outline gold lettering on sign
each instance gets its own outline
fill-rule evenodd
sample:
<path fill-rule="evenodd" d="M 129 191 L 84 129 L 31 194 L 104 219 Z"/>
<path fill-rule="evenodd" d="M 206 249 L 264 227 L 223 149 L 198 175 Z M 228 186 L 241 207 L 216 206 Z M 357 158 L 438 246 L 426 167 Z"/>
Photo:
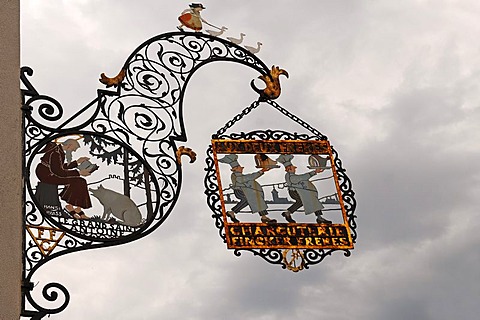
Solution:
<path fill-rule="evenodd" d="M 309 224 L 303 224 L 287 225 L 285 224 L 269 225 L 253 223 L 243 223 L 240 225 L 231 225 L 226 227 L 227 247 L 236 249 L 257 248 L 326 248 L 349 249 L 353 248 L 353 244 L 345 225 L 340 224 L 336 224 L 328 226 L 317 226 Z"/>
<path fill-rule="evenodd" d="M 48 256 L 54 249 L 61 240 L 65 234 L 62 230 L 48 227 L 36 226 L 29 226 L 25 226 L 28 232 L 41 252 L 43 256 Z"/>
<path fill-rule="evenodd" d="M 234 141 L 228 140 L 217 140 L 215 139 L 211 142 L 216 153 L 221 154 L 227 154 L 231 153 L 240 154 L 256 153 L 271 154 L 329 154 L 329 145 L 328 141 L 305 141 L 301 140 L 269 141 L 247 140 L 238 140 Z"/>

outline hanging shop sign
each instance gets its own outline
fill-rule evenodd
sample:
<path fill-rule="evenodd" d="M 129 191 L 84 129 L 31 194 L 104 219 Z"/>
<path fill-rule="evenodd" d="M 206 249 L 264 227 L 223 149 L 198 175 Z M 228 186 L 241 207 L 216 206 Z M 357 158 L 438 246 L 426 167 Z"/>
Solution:
<path fill-rule="evenodd" d="M 352 249 L 353 243 L 335 168 L 327 164 L 333 162 L 331 149 L 328 141 L 276 140 L 217 140 L 212 140 L 213 155 L 217 165 L 216 169 L 222 206 L 222 213 L 226 227 L 225 231 L 228 248 L 236 249 L 259 248 Z M 248 212 L 242 215 L 248 222 L 240 222 L 238 217 L 245 208 Z M 260 184 L 269 177 L 272 183 Z M 294 219 L 305 221 L 301 223 Z"/>
<path fill-rule="evenodd" d="M 348 257 L 356 239 L 354 215 L 355 205 L 354 193 L 338 155 L 325 136 L 305 122 L 274 102 L 281 92 L 280 77 L 289 75 L 286 71 L 276 66 L 269 67 L 256 56 L 261 47 L 240 46 L 244 38 L 220 37 L 226 28 L 204 33 L 187 31 L 183 28 L 201 31 L 200 11 L 205 7 L 193 4 L 181 15 L 179 31 L 162 34 L 147 40 L 132 52 L 116 76 L 109 77 L 102 73 L 99 80 L 107 88 L 97 90 L 91 102 L 80 108 L 66 108 L 54 98 L 38 92 L 30 81 L 34 71 L 27 67 L 21 69 L 23 126 L 24 240 L 22 291 L 22 316 L 37 320 L 64 310 L 70 302 L 70 294 L 64 286 L 56 282 L 34 286 L 34 273 L 53 259 L 75 252 L 124 244 L 143 238 L 159 228 L 172 212 L 178 200 L 182 184 L 182 156 L 187 155 L 192 163 L 197 158 L 194 150 L 177 144 L 188 140 L 183 118 L 183 104 L 186 87 L 194 72 L 210 62 L 234 62 L 255 70 L 266 87 L 259 89 L 252 79 L 251 86 L 259 97 L 214 134 L 208 151 L 205 184 L 208 204 L 221 237 L 238 256 L 241 251 L 249 251 L 269 262 L 294 271 L 298 271 L 320 262 L 333 251 L 342 250 Z M 259 105 L 272 107 L 306 129 L 307 133 L 299 134 L 277 129 L 258 130 L 246 133 L 225 133 Z"/>

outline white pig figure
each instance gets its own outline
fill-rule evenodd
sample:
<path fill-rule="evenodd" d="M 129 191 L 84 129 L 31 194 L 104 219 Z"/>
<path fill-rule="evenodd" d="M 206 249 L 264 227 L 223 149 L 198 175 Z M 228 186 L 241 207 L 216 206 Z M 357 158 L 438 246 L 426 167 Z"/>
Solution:
<path fill-rule="evenodd" d="M 109 189 L 105 188 L 101 185 L 96 190 L 89 188 L 89 190 L 93 196 L 97 198 L 104 207 L 102 219 L 106 221 L 110 213 L 117 218 L 120 219 L 122 224 L 135 227 L 140 225 L 142 221 L 142 217 L 140 212 L 138 208 L 134 202 L 127 196 Z"/>

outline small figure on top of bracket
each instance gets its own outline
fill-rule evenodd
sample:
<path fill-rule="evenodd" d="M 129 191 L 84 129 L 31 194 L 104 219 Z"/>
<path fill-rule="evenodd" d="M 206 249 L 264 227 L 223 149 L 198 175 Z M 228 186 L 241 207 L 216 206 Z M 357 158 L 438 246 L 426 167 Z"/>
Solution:
<path fill-rule="evenodd" d="M 209 23 L 201 17 L 201 10 L 207 9 L 200 3 L 193 3 L 189 5 L 190 8 L 183 11 L 181 15 L 178 18 L 181 24 L 177 28 L 178 30 L 183 31 L 183 27 L 186 27 L 195 31 L 195 32 L 199 32 L 203 29 L 202 22 L 221 31 L 219 35 L 228 29 L 225 27 L 220 28 Z"/>

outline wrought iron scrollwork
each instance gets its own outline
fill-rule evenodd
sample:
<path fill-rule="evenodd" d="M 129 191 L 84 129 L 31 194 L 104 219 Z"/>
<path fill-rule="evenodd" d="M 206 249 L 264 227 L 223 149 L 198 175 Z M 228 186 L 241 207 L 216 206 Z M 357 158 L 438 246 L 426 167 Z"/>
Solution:
<path fill-rule="evenodd" d="M 42 297 L 46 302 L 51 303 L 60 303 L 60 305 L 55 307 L 48 308 L 43 306 L 36 302 L 36 301 L 32 296 L 33 285 L 29 283 L 29 287 L 24 287 L 24 293 L 26 298 L 31 305 L 36 311 L 24 311 L 22 315 L 24 316 L 31 317 L 30 320 L 39 320 L 46 316 L 46 315 L 58 313 L 62 311 L 68 306 L 70 299 L 70 294 L 66 288 L 62 285 L 58 283 L 52 282 L 44 286 L 42 290 Z"/>
<path fill-rule="evenodd" d="M 345 208 L 347 213 L 348 223 L 352 232 L 352 239 L 355 243 L 357 238 L 357 234 L 356 230 L 357 226 L 355 220 L 358 217 L 354 214 L 356 207 L 356 201 L 354 196 L 355 194 L 352 189 L 352 185 L 351 181 L 346 174 L 346 170 L 342 166 L 342 161 L 339 159 L 338 154 L 332 146 L 332 151 L 334 156 L 334 160 L 335 166 L 337 170 L 337 174 L 339 182 L 339 186 L 342 193 L 343 200 Z M 351 252 L 347 251 L 344 255 L 349 256 Z"/>
<path fill-rule="evenodd" d="M 21 315 L 35 319 L 41 319 L 47 315 L 61 312 L 68 305 L 70 298 L 68 291 L 63 285 L 52 282 L 43 287 L 42 296 L 46 302 L 52 302 L 55 306 L 49 308 L 35 301 L 31 293 L 34 289 L 32 282 L 33 276 L 38 269 L 53 259 L 74 252 L 123 244 L 142 238 L 157 229 L 171 213 L 178 199 L 182 183 L 182 167 L 177 158 L 177 142 L 188 140 L 183 119 L 183 101 L 186 88 L 194 72 L 206 64 L 219 61 L 239 63 L 257 71 L 264 80 L 272 80 L 271 70 L 257 57 L 240 46 L 223 39 L 199 33 L 171 32 L 154 37 L 141 44 L 127 59 L 115 81 L 110 82 L 102 75 L 102 83 L 106 83 L 108 89 L 98 90 L 95 97 L 86 105 L 70 116 L 66 116 L 67 110 L 54 98 L 39 93 L 28 79 L 34 74 L 31 68 L 21 68 L 23 122 L 24 236 L 23 303 Z M 94 216 L 90 220 L 74 219 L 56 205 L 49 206 L 41 203 L 36 195 L 38 181 L 34 176 L 35 167 L 40 161 L 40 153 L 49 145 L 60 139 L 73 136 L 81 136 L 90 155 L 101 165 L 123 170 L 112 172 L 90 183 L 97 185 L 110 178 L 123 185 L 123 196 L 129 196 L 133 189 L 143 195 L 137 207 L 142 209 L 142 221 L 135 225 L 123 225 Z M 271 139 L 326 140 L 325 136 L 305 122 L 271 100 L 279 94 L 279 83 L 275 81 L 264 81 L 268 83 L 274 82 L 276 93 L 271 95 L 260 94 L 259 99 L 218 130 L 215 137 L 234 139 Z M 226 134 L 227 130 L 264 102 L 307 129 L 311 134 L 290 133 L 280 130 L 260 130 L 248 133 Z M 208 206 L 212 209 L 215 222 L 221 238 L 226 241 L 212 152 L 211 148 L 207 151 L 205 184 Z M 355 201 L 350 181 L 346 175 L 338 156 L 334 151 L 343 199 L 347 208 L 350 228 L 355 231 Z M 249 250 L 269 262 L 286 268 L 283 254 L 277 249 Z M 305 250 L 305 267 L 318 263 L 335 250 Z M 242 250 L 234 250 L 235 255 L 240 255 Z"/>
<path fill-rule="evenodd" d="M 48 301 L 57 300 L 58 292 L 64 295 L 65 299 L 61 307 L 45 309 L 35 302 L 29 292 L 34 289 L 29 285 L 36 270 L 52 259 L 73 252 L 122 244 L 142 238 L 157 229 L 171 213 L 177 201 L 182 183 L 182 169 L 176 158 L 177 142 L 187 140 L 183 117 L 183 99 L 187 85 L 194 72 L 208 63 L 221 61 L 238 63 L 254 69 L 262 76 L 268 77 L 270 71 L 260 59 L 243 48 L 226 40 L 199 33 L 173 32 L 159 35 L 144 42 L 128 57 L 118 76 L 110 83 L 104 74 L 101 81 L 110 89 L 101 89 L 89 103 L 70 116 L 66 116 L 66 109 L 54 98 L 39 93 L 29 80 L 34 71 L 27 67 L 21 68 L 24 159 L 24 230 L 30 229 L 31 234 L 25 233 L 24 266 L 24 302 L 22 314 L 40 320 L 44 315 L 61 312 L 69 302 L 68 292 L 62 285 L 51 283 L 44 288 L 43 297 Z M 84 147 L 89 148 L 91 156 L 103 166 L 125 167 L 122 172 L 111 173 L 99 180 L 116 179 L 124 185 L 124 195 L 128 196 L 132 188 L 142 191 L 145 199 L 139 204 L 145 214 L 139 226 L 124 226 L 109 223 L 96 216 L 89 220 L 77 220 L 64 216 L 63 209 L 51 209 L 40 203 L 35 194 L 36 190 L 34 172 L 42 151 L 48 144 L 72 135 L 81 136 L 84 140 Z M 40 239 L 45 230 L 49 231 L 52 239 Z M 43 249 L 38 247 L 39 243 L 56 246 Z M 36 311 L 28 311 L 27 301 Z M 54 238 L 61 232 L 66 234 L 60 238 Z M 39 239 L 32 239 L 34 232 Z"/>

